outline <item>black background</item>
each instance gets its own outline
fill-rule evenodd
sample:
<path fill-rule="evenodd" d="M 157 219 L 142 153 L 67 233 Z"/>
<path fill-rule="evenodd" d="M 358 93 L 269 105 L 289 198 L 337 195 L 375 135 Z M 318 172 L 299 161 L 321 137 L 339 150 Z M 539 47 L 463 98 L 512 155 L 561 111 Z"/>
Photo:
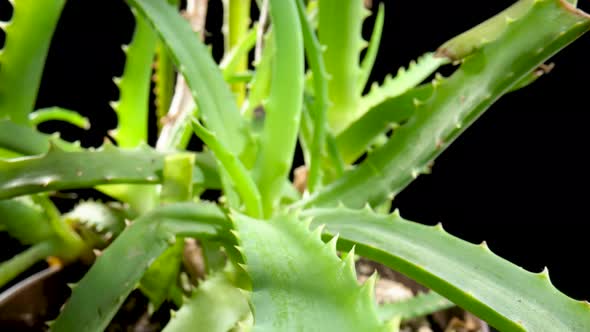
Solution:
<path fill-rule="evenodd" d="M 590 41 L 590 34 L 577 41 L 551 60 L 556 64 L 554 70 L 531 86 L 504 97 L 470 128 L 436 161 L 432 175 L 422 176 L 397 198 L 396 204 L 405 218 L 429 224 L 441 222 L 450 233 L 475 243 L 485 240 L 493 251 L 526 269 L 537 272 L 548 265 L 553 283 L 567 295 L 580 299 L 590 299 L 590 287 L 586 271 L 588 247 L 588 192 L 590 177 L 584 160 L 588 151 L 590 118 L 587 102 L 588 88 Z M 46 131 L 61 129 L 66 139 L 81 139 L 85 146 L 100 146 L 107 130 L 116 127 L 116 117 L 107 102 L 118 98 L 118 91 L 110 79 L 121 74 L 125 56 L 119 47 L 130 40 L 133 29 L 133 17 L 122 0 L 69 0 L 58 26 L 50 51 L 36 107 L 60 106 L 78 110 L 91 119 L 92 127 L 89 132 L 53 123 L 41 127 Z M 434 50 L 445 41 L 507 7 L 513 1 L 386 1 L 386 21 L 382 43 L 372 79 L 380 81 L 388 73 L 392 73 L 423 53 Z M 213 43 L 213 52 L 218 58 L 222 49 L 220 0 L 210 0 L 207 42 Z M 0 0 L 0 19 L 9 19 L 11 11 L 6 0 Z M 371 32 L 372 18 L 365 23 L 366 37 Z M 590 1 L 580 0 L 581 8 L 590 9 Z"/>

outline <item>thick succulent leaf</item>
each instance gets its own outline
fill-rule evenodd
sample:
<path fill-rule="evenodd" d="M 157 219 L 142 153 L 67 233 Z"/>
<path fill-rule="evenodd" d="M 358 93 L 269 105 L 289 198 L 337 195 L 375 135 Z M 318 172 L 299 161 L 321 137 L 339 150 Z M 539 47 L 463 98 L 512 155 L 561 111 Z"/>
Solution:
<path fill-rule="evenodd" d="M 53 146 L 47 153 L 43 155 L 0 161 L 0 198 L 7 198 L 22 195 L 52 190 L 80 188 L 109 183 L 157 183 L 161 181 L 161 173 L 163 165 L 163 155 L 156 152 L 146 147 L 130 150 L 121 150 L 109 144 L 99 150 L 89 151 L 65 152 Z"/>
<path fill-rule="evenodd" d="M 398 317 L 403 320 L 412 319 L 425 316 L 433 313 L 442 310 L 455 306 L 454 304 L 444 297 L 435 292 L 431 291 L 427 293 L 420 293 L 415 296 L 408 299 L 396 302 L 384 304 L 378 307 L 379 316 L 384 320 L 390 319 L 393 317 Z"/>
<path fill-rule="evenodd" d="M 133 149 L 118 149 L 111 145 L 107 145 L 97 150 L 83 150 L 66 152 L 54 146 L 45 154 L 8 160 L 0 160 L 0 199 L 8 198 L 21 195 L 54 190 L 84 188 L 104 184 L 130 183 L 143 184 L 154 184 L 162 182 L 163 161 L 166 154 L 159 153 L 147 147 L 141 147 Z M 199 169 L 195 169 L 199 176 L 192 176 L 195 183 L 208 187 L 208 180 Z"/>
<path fill-rule="evenodd" d="M 387 331 L 386 326 L 379 321 L 373 296 L 374 278 L 369 279 L 362 287 L 357 284 L 354 262 L 354 252 L 349 253 L 343 261 L 336 254 L 335 241 L 326 245 L 320 240 L 321 228 L 311 233 L 307 225 L 293 216 L 279 216 L 267 221 L 253 219 L 246 216 L 236 215 L 234 219 L 241 251 L 245 260 L 245 268 L 251 278 L 252 286 L 251 298 L 254 314 L 254 331 Z"/>
<path fill-rule="evenodd" d="M 36 205 L 27 197 L 23 197 L 16 199 L 0 200 L 0 224 L 4 230 L 13 237 L 17 239 L 24 244 L 34 244 L 50 238 L 54 233 L 51 228 L 47 217 L 40 207 Z"/>
<path fill-rule="evenodd" d="M 349 207 L 360 207 L 367 202 L 375 206 L 402 190 L 421 173 L 428 173 L 434 159 L 493 103 L 549 57 L 572 42 L 590 29 L 590 18 L 562 0 L 537 0 L 524 16 L 508 25 L 503 35 L 466 59 L 461 67 L 449 78 L 435 84 L 432 96 L 428 99 L 416 103 L 416 115 L 405 125 L 395 131 L 388 142 L 370 155 L 360 166 L 314 194 L 303 205 L 335 205 L 339 200 Z"/>
<path fill-rule="evenodd" d="M 319 4 L 319 17 L 318 34 L 321 45 L 326 46 L 323 55 L 326 69 L 331 78 L 328 83 L 329 99 L 332 105 L 328 110 L 328 123 L 333 132 L 337 133 L 346 127 L 355 118 L 359 109 L 360 95 L 358 87 L 362 73 L 359 63 L 360 52 L 366 46 L 366 42 L 362 39 L 362 24 L 364 19 L 369 13 L 364 7 L 363 1 L 322 0 Z"/>
<path fill-rule="evenodd" d="M 26 125 L 15 123 L 9 120 L 0 120 L 0 148 L 15 152 L 16 153 L 22 155 L 36 155 L 45 153 L 49 150 L 50 142 L 51 141 L 60 148 L 67 151 L 79 150 L 80 146 L 79 143 L 72 143 L 61 140 L 57 135 L 49 135 L 41 133 Z M 16 136 L 20 139 L 15 139 Z"/>
<path fill-rule="evenodd" d="M 444 43 L 440 49 L 440 53 L 453 60 L 459 60 L 464 58 L 471 54 L 484 45 L 499 38 L 503 33 L 508 25 L 507 23 L 520 18 L 526 14 L 536 0 L 522 0 L 516 2 L 510 7 L 493 17 L 485 21 L 473 28 Z"/>
<path fill-rule="evenodd" d="M 62 312 L 52 326 L 52 331 L 58 332 L 79 331 L 103 331 L 127 296 L 135 287 L 146 270 L 165 249 L 175 243 L 177 236 L 189 236 L 228 241 L 229 237 L 227 233 L 229 222 L 218 208 L 213 204 L 177 203 L 158 208 L 134 221 L 98 258 L 90 270 L 74 288 L 71 296 Z"/>
<path fill-rule="evenodd" d="M 154 58 L 157 38 L 155 33 L 143 17 L 134 13 L 135 19 L 135 30 L 132 42 L 127 46 L 123 48 L 126 55 L 125 69 L 122 77 L 115 80 L 120 92 L 120 97 L 118 101 L 111 104 L 117 115 L 118 121 L 117 127 L 113 132 L 113 136 L 120 147 L 128 148 L 135 147 L 142 143 L 147 143 L 148 127 L 149 96 L 152 71 L 152 65 Z"/>
<path fill-rule="evenodd" d="M 129 4 L 145 17 L 159 35 L 162 41 L 166 44 L 177 67 L 184 76 L 198 107 L 201 118 L 208 128 L 218 134 L 220 142 L 237 155 L 241 154 L 248 141 L 245 122 L 241 116 L 237 107 L 234 96 L 224 81 L 221 72 L 213 60 L 206 46 L 201 43 L 186 20 L 182 19 L 179 13 L 164 1 L 140 0 L 128 0 Z"/>
<path fill-rule="evenodd" d="M 254 173 L 262 197 L 263 209 L 265 215 L 269 216 L 278 203 L 285 179 L 287 179 L 294 156 L 299 127 L 303 93 L 304 57 L 304 49 L 301 25 L 297 12 L 296 4 L 292 1 L 269 0 L 270 14 L 273 24 L 273 38 L 274 56 L 269 99 L 265 106 L 266 113 L 265 117 L 264 130 L 261 136 L 260 149 Z M 284 84 L 284 78 L 289 77 L 289 84 Z"/>
<path fill-rule="evenodd" d="M 235 286 L 227 275 L 228 272 L 222 271 L 212 275 L 198 286 L 194 293 L 173 316 L 163 331 L 166 332 L 182 332 L 194 330 L 196 328 L 202 331 L 213 332 L 225 332 L 229 331 L 250 312 L 247 293 Z"/>
<path fill-rule="evenodd" d="M 433 88 L 431 84 L 425 84 L 425 85 L 412 89 L 401 95 L 396 97 L 389 98 L 367 111 L 364 115 L 348 127 L 335 138 L 338 149 L 343 159 L 347 163 L 352 163 L 360 157 L 377 137 L 387 132 L 387 130 L 400 125 L 408 120 L 415 112 L 415 104 L 416 100 L 424 99 L 428 97 L 432 94 Z"/>
<path fill-rule="evenodd" d="M 0 118 L 8 117 L 8 119 L 20 124 L 28 124 L 28 114 L 33 110 L 50 41 L 66 0 L 20 0 L 12 2 L 14 9 L 11 21 L 3 26 L 6 36 L 4 48 L 0 52 Z"/>
<path fill-rule="evenodd" d="M 343 208 L 328 209 L 314 209 L 303 212 L 302 217 L 310 217 L 314 226 L 325 225 L 327 234 L 336 234 L 340 235 L 339 248 L 344 251 L 354 246 L 360 255 L 384 264 L 419 282 L 480 317 L 501 331 L 588 331 L 590 327 L 590 303 L 570 299 L 552 286 L 546 270 L 537 274 L 529 272 L 493 254 L 485 244 L 475 245 L 457 238 L 445 232 L 441 226 L 427 226 L 405 220 L 396 213 L 389 215 L 377 214 L 369 210 L 351 210 Z"/>
<path fill-rule="evenodd" d="M 376 83 L 373 84 L 370 91 L 362 98 L 359 111 L 356 118 L 360 117 L 369 110 L 390 98 L 398 96 L 402 94 L 410 89 L 415 87 L 435 72 L 441 66 L 448 63 L 448 59 L 441 57 L 435 57 L 433 53 L 427 53 L 417 59 L 417 61 L 412 61 L 407 68 L 401 67 L 395 77 L 390 76 L 386 76 L 383 83 L 380 85 Z"/>

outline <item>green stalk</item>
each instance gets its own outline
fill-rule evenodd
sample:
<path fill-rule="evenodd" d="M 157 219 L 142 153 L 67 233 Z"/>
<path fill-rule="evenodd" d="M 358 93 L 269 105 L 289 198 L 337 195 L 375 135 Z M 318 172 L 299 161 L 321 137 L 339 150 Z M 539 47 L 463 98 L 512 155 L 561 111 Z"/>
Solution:
<path fill-rule="evenodd" d="M 222 28 L 225 36 L 225 53 L 229 53 L 235 46 L 239 45 L 243 38 L 247 35 L 250 22 L 250 14 L 251 0 L 223 0 L 224 14 L 224 24 Z M 241 105 L 245 97 L 245 83 L 235 83 L 231 86 L 233 92 L 236 94 L 238 105 Z M 235 68 L 237 72 L 242 72 L 247 70 L 248 66 L 248 57 L 246 53 L 240 56 Z"/>
<path fill-rule="evenodd" d="M 5 117 L 19 124 L 28 124 L 28 115 L 34 107 L 50 42 L 65 2 L 65 0 L 19 0 L 13 1 L 14 13 L 11 21 L 2 27 L 6 33 L 5 46 L 0 52 L 0 117 Z"/>
<path fill-rule="evenodd" d="M 264 216 L 270 216 L 278 200 L 292 163 L 299 127 L 303 96 L 304 50 L 300 24 L 295 3 L 282 0 L 270 0 L 270 14 L 273 24 L 273 33 L 275 50 L 270 95 L 265 109 L 266 115 L 259 156 L 255 170 L 255 174 L 262 197 Z M 285 84 L 285 78 L 289 78 L 289 83 Z"/>
<path fill-rule="evenodd" d="M 193 173 L 196 156 L 194 153 L 185 152 L 166 156 L 164 160 L 162 189 L 160 195 L 161 203 L 167 203 L 189 201 L 192 199 L 193 189 Z"/>

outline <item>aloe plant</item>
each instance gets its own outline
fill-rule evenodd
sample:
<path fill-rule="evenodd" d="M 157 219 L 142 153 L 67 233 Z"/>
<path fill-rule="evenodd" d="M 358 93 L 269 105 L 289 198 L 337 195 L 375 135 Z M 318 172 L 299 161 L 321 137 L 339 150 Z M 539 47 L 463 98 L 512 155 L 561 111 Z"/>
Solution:
<path fill-rule="evenodd" d="M 156 308 L 169 299 L 177 308 L 164 331 L 397 331 L 402 321 L 456 304 L 502 331 L 590 331 L 590 303 L 571 299 L 552 286 L 547 271 L 533 274 L 493 254 L 484 243 L 477 246 L 446 233 L 441 225 L 431 227 L 403 219 L 397 211 L 389 211 L 394 197 L 420 174 L 428 173 L 435 158 L 500 97 L 535 82 L 543 62 L 590 30 L 590 16 L 576 8 L 576 0 L 521 0 L 492 18 L 441 45 L 364 93 L 376 58 L 385 16 L 381 5 L 369 43 L 361 38 L 362 21 L 370 14 L 361 0 L 273 0 L 265 1 L 225 0 L 224 9 L 225 54 L 219 65 L 179 9 L 177 0 L 126 0 L 136 19 L 134 38 L 125 48 L 127 57 L 122 77 L 116 79 L 121 99 L 113 103 L 119 122 L 113 133 L 114 141 L 94 150 L 36 130 L 37 124 L 49 120 L 61 120 L 86 128 L 89 122 L 74 111 L 60 108 L 33 109 L 48 47 L 65 1 L 59 0 L 13 0 L 14 15 L 2 25 L 7 37 L 0 55 L 0 228 L 31 248 L 0 264 L 0 287 L 11 281 L 37 262 L 49 258 L 65 264 L 81 259 L 93 261 L 87 273 L 76 285 L 56 320 L 48 323 L 53 331 L 103 331 L 130 293 L 138 287 Z M 401 272 L 434 292 L 394 304 L 377 305 L 374 290 L 377 274 L 359 285 L 354 262 L 359 255 Z M 113 198 L 111 202 L 82 201 L 71 211 L 60 211 L 51 199 L 56 191 L 93 188 Z M 205 271 L 187 283 L 190 266 L 181 267 L 185 240 L 198 239 Z M 156 116 L 161 126 L 157 143 L 150 147 L 147 140 L 151 70 L 155 70 Z M 302 147 L 307 175 L 288 181 L 298 141 Z M 187 149 L 189 136 L 194 134 L 204 143 L 201 152 Z M 215 202 L 206 202 L 201 195 L 210 189 L 222 191 Z M 454 70 L 449 77 L 434 75 L 442 65 Z M 249 67 L 248 56 L 255 46 L 260 57 Z M 206 1 L 189 0 L 189 5 L 206 11 Z M 250 6 L 259 6 L 261 17 L 250 19 Z M 181 102 L 182 97 L 188 91 L 192 100 Z M 176 90 L 171 82 L 178 73 Z"/>

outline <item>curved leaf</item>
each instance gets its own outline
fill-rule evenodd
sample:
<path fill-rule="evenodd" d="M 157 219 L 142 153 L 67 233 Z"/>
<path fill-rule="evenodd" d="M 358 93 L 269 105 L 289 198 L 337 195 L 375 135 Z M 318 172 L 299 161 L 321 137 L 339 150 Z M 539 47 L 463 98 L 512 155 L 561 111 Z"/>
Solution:
<path fill-rule="evenodd" d="M 0 199 L 21 195 L 53 190 L 70 189 L 90 187 L 100 184 L 131 183 L 161 183 L 161 173 L 163 165 L 163 154 L 158 153 L 146 147 L 132 150 L 122 150 L 109 145 L 98 150 L 89 151 L 65 152 L 53 146 L 45 155 L 19 158 L 5 161 L 0 160 Z"/>
<path fill-rule="evenodd" d="M 234 96 L 224 81 L 221 72 L 213 60 L 206 46 L 201 43 L 186 20 L 182 19 L 179 13 L 165 1 L 141 0 L 128 0 L 129 4 L 145 17 L 160 36 L 162 42 L 166 44 L 178 69 L 184 76 L 198 107 L 201 118 L 208 128 L 216 133 L 221 143 L 237 155 L 241 154 L 249 140 L 247 135 L 245 122 L 241 116 L 237 107 Z"/>
<path fill-rule="evenodd" d="M 72 143 L 60 140 L 57 134 L 50 135 L 44 134 L 39 132 L 33 128 L 26 125 L 14 123 L 13 121 L 7 120 L 0 120 L 0 148 L 15 152 L 16 153 L 22 155 L 36 155 L 45 153 L 49 150 L 50 142 L 51 141 L 60 148 L 67 151 L 79 150 L 80 146 L 79 142 Z M 20 139 L 15 139 L 16 136 Z"/>
<path fill-rule="evenodd" d="M 314 209 L 303 212 L 302 217 L 313 218 L 312 225 L 325 225 L 327 234 L 336 234 L 340 236 L 339 249 L 346 250 L 354 246 L 360 255 L 384 264 L 402 273 L 428 287 L 460 306 L 477 315 L 501 331 L 590 331 L 590 306 L 589 302 L 575 301 L 557 290 L 551 284 L 546 270 L 537 274 L 529 272 L 493 254 L 485 244 L 475 245 L 459 239 L 445 232 L 440 225 L 434 226 L 427 226 L 404 220 L 396 212 L 392 215 L 381 215 L 368 210 L 359 211 L 342 208 L 334 209 Z"/>
<path fill-rule="evenodd" d="M 387 99 L 370 109 L 361 117 L 344 130 L 335 138 L 337 147 L 346 163 L 352 163 L 362 155 L 373 141 L 380 135 L 385 133 L 388 129 L 407 121 L 415 113 L 415 104 L 416 100 L 424 99 L 433 94 L 433 88 L 431 84 L 426 84 L 408 91 L 400 96 Z"/>
<path fill-rule="evenodd" d="M 122 77 L 114 80 L 120 91 L 119 101 L 110 103 L 116 113 L 118 120 L 117 128 L 113 132 L 113 136 L 120 147 L 128 148 L 135 147 L 143 143 L 147 145 L 149 100 L 152 66 L 154 59 L 157 39 L 155 33 L 143 17 L 134 13 L 135 21 L 135 29 L 132 42 L 123 48 L 126 55 L 125 67 Z"/>
<path fill-rule="evenodd" d="M 225 332 L 229 331 L 242 319 L 250 312 L 248 301 L 247 293 L 233 285 L 225 270 L 211 276 L 206 280 L 200 284 L 191 297 L 173 316 L 162 332 L 182 332 L 194 330 L 197 328 L 202 331 L 213 332 Z"/>
<path fill-rule="evenodd" d="M 54 332 L 85 331 L 93 332 L 103 331 L 127 296 L 136 286 L 141 277 L 147 269 L 162 252 L 176 241 L 176 236 L 190 236 L 228 241 L 228 232 L 229 222 L 218 208 L 213 204 L 178 203 L 158 208 L 134 221 L 98 258 L 90 270 L 73 290 L 72 296 L 51 328 Z"/>
<path fill-rule="evenodd" d="M 63 121 L 69 123 L 78 127 L 86 130 L 90 128 L 90 123 L 88 119 L 75 111 L 62 108 L 58 107 L 51 107 L 37 110 L 29 114 L 29 122 L 35 126 L 41 123 L 54 120 Z"/>
<path fill-rule="evenodd" d="M 54 233 L 50 225 L 47 217 L 40 207 L 35 205 L 28 196 L 23 198 L 4 200 L 0 200 L 0 224 L 6 232 L 24 244 L 34 244 L 50 238 Z"/>
<path fill-rule="evenodd" d="M 197 120 L 192 120 L 192 127 L 195 132 L 207 145 L 213 152 L 223 167 L 236 190 L 240 195 L 245 205 L 246 210 L 251 216 L 258 217 L 262 216 L 262 207 L 260 194 L 252 178 L 245 167 L 241 162 L 238 157 L 224 147 L 217 139 L 217 135 L 204 128 Z"/>
<path fill-rule="evenodd" d="M 293 1 L 275 0 L 270 0 L 270 14 L 273 24 L 273 45 L 274 49 L 273 70 L 271 74 L 270 93 L 265 109 L 266 113 L 265 117 L 264 130 L 261 136 L 260 149 L 254 173 L 262 198 L 264 215 L 269 216 L 278 202 L 284 182 L 288 175 L 294 156 L 300 121 L 303 94 L 304 52 L 302 32 L 296 6 Z M 289 85 L 283 82 L 285 77 L 289 77 Z"/>
<path fill-rule="evenodd" d="M 11 21 L 6 24 L 2 24 L 6 35 L 5 46 L 0 52 L 0 118 L 6 117 L 16 123 L 23 124 L 28 124 L 28 114 L 33 110 L 50 42 L 66 0 L 20 0 L 13 1 L 14 11 Z"/>
<path fill-rule="evenodd" d="M 386 331 L 387 327 L 378 320 L 374 298 L 374 277 L 360 287 L 357 282 L 354 261 L 354 253 L 350 252 L 344 260 L 338 258 L 335 246 L 336 239 L 326 246 L 320 239 L 321 229 L 310 233 L 308 225 L 291 216 L 280 216 L 267 221 L 253 219 L 238 214 L 233 218 L 236 225 L 238 241 L 245 260 L 245 268 L 252 280 L 252 289 L 251 298 L 254 314 L 254 331 Z"/>
<path fill-rule="evenodd" d="M 416 115 L 405 125 L 395 131 L 388 142 L 370 155 L 360 166 L 309 197 L 300 205 L 335 205 L 340 201 L 350 207 L 361 207 L 368 201 L 373 207 L 398 193 L 420 174 L 428 173 L 435 158 L 470 125 L 499 98 L 548 58 L 582 35 L 590 29 L 590 17 L 562 0 L 536 0 L 527 14 L 509 24 L 502 36 L 466 59 L 461 67 L 451 77 L 440 82 L 435 81 L 433 94 L 429 99 L 416 103 Z"/>
<path fill-rule="evenodd" d="M 385 11 L 383 3 L 380 3 L 372 32 L 367 50 L 364 56 L 360 67 L 361 71 L 360 77 L 358 83 L 358 93 L 361 95 L 365 87 L 369 78 L 375 62 L 381 41 L 382 31 L 383 31 Z"/>
<path fill-rule="evenodd" d="M 338 133 L 350 124 L 357 114 L 361 96 L 358 87 L 362 74 L 359 64 L 360 52 L 367 44 L 362 38 L 362 26 L 364 18 L 369 14 L 362 1 L 321 0 L 319 4 L 319 15 L 318 34 L 320 42 L 325 48 L 323 55 L 327 71 L 331 78 L 328 82 L 329 99 L 331 103 L 328 113 L 328 119 L 329 127 L 334 133 Z"/>
<path fill-rule="evenodd" d="M 384 82 L 380 85 L 374 82 L 368 94 L 362 97 L 359 111 L 355 120 L 372 108 L 391 98 L 398 96 L 415 87 L 435 72 L 441 66 L 448 63 L 448 59 L 441 57 L 435 57 L 433 53 L 426 53 L 417 59 L 417 61 L 412 61 L 407 68 L 401 67 L 398 71 L 395 77 L 389 75 L 385 77 Z"/>

